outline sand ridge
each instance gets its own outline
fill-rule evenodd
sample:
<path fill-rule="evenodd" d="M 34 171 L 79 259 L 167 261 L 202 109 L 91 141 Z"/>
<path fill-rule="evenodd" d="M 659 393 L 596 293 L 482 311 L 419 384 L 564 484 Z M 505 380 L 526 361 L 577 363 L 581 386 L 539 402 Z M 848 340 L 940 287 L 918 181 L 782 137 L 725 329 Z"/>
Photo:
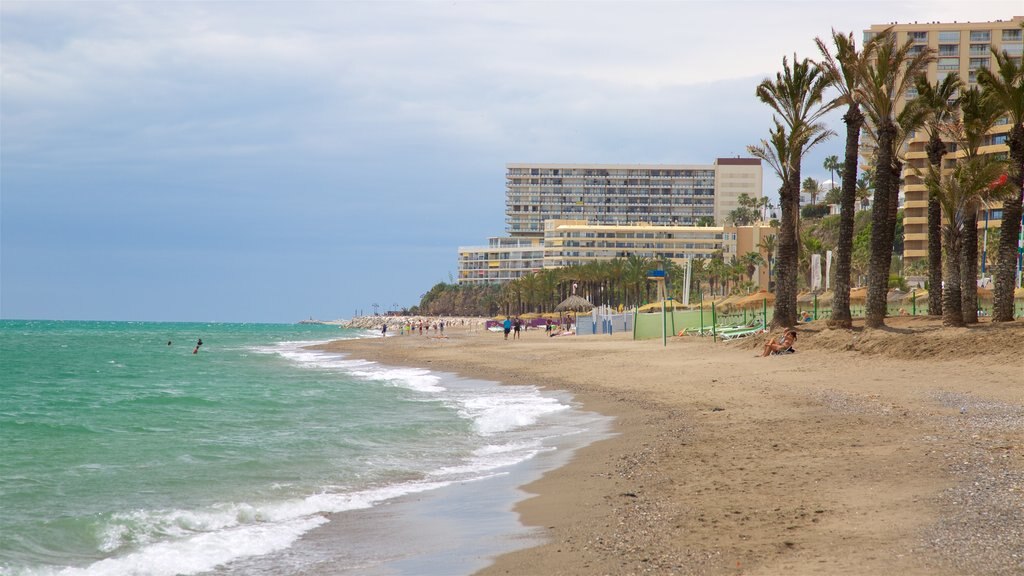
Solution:
<path fill-rule="evenodd" d="M 517 506 L 524 522 L 538 527 L 549 543 L 501 557 L 481 574 L 1014 574 L 1024 569 L 1024 464 L 1024 322 L 946 329 L 934 318 L 890 318 L 886 329 L 831 330 L 821 321 L 800 326 L 796 355 L 756 359 L 764 337 L 721 343 L 698 337 L 671 338 L 665 347 L 661 341 L 632 341 L 628 335 L 552 338 L 533 330 L 515 342 L 490 332 L 453 332 L 445 339 L 410 336 L 331 343 L 328 348 L 388 364 L 417 366 L 510 383 L 535 384 L 570 391 L 585 408 L 616 416 L 616 436 L 582 449 L 571 463 L 524 488 L 536 495 Z"/>

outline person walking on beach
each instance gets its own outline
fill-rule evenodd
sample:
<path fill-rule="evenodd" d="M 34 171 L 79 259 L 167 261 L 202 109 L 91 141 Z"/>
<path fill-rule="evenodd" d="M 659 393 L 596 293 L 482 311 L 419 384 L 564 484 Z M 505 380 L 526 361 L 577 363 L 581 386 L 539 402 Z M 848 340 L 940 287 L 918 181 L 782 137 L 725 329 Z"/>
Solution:
<path fill-rule="evenodd" d="M 512 328 L 512 322 L 510 318 L 506 318 L 503 323 L 504 335 L 504 339 L 507 340 L 510 332 Z"/>
<path fill-rule="evenodd" d="M 381 329 L 381 333 L 382 337 L 386 337 L 387 329 L 388 327 L 386 321 L 384 324 L 383 322 Z"/>
<path fill-rule="evenodd" d="M 513 333 L 513 339 L 518 339 L 520 336 L 521 324 L 521 320 L 517 317 L 514 321 L 513 326 L 514 335 Z"/>

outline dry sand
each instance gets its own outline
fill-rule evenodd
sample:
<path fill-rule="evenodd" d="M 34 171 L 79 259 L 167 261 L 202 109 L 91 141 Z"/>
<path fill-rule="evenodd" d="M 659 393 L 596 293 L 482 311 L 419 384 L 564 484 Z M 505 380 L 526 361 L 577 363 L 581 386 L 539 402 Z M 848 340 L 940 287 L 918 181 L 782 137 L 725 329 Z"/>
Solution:
<path fill-rule="evenodd" d="M 552 338 L 533 330 L 516 342 L 490 332 L 450 332 L 447 339 L 411 336 L 332 343 L 330 348 L 393 365 L 411 365 L 510 383 L 534 384 L 571 391 L 586 409 L 616 416 L 615 437 L 583 448 L 570 463 L 524 488 L 535 496 L 517 505 L 524 522 L 538 527 L 548 543 L 499 557 L 483 574 L 828 574 L 885 575 L 1024 574 L 1024 321 L 946 330 L 932 318 L 890 318 L 886 330 L 830 330 L 821 322 L 800 326 L 796 354 L 757 359 L 764 336 L 721 344 L 695 337 L 633 342 L 626 335 Z"/>

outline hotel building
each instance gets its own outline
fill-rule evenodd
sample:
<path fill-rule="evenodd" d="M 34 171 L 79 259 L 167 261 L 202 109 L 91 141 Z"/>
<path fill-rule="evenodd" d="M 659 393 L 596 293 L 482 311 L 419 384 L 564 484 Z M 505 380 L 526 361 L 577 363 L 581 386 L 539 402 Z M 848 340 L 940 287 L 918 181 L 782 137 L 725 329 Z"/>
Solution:
<path fill-rule="evenodd" d="M 508 164 L 506 175 L 506 231 L 512 236 L 542 237 L 544 233 L 544 222 L 551 219 L 574 219 L 596 224 L 621 225 L 643 222 L 656 225 L 694 226 L 704 221 L 724 225 L 728 213 L 738 207 L 737 199 L 742 192 L 758 200 L 762 195 L 762 167 L 759 158 L 722 158 L 710 165 L 618 165 L 596 164 Z"/>
<path fill-rule="evenodd" d="M 933 84 L 953 72 L 958 73 L 968 87 L 977 87 L 977 71 L 982 68 L 990 68 L 995 65 L 991 50 L 1005 51 L 1020 64 L 1024 51 L 1024 16 L 1016 16 L 1011 19 L 988 22 L 888 24 L 871 26 L 865 33 L 865 42 L 890 26 L 897 35 L 897 42 L 901 44 L 912 38 L 916 51 L 927 47 L 935 50 L 936 60 L 928 66 L 927 75 L 928 81 Z M 928 193 L 922 177 L 917 174 L 926 174 L 928 163 L 925 147 L 929 136 L 921 129 L 915 134 L 901 154 L 905 162 L 904 245 L 904 265 L 927 256 L 927 215 Z M 1008 147 L 1005 142 L 1011 127 L 1005 117 L 991 130 L 981 153 L 1008 155 Z M 987 225 L 991 227 L 1000 227 L 1002 214 L 1001 206 L 993 206 L 979 215 L 979 226 Z M 965 153 L 948 144 L 950 149 L 944 161 L 944 168 L 948 168 Z M 911 90 L 899 106 L 916 97 L 916 91 Z"/>
<path fill-rule="evenodd" d="M 492 238 L 488 247 L 460 247 L 458 282 L 469 284 L 480 284 L 506 282 L 532 272 L 628 257 L 633 255 L 654 259 L 666 258 L 683 267 L 693 258 L 710 259 L 719 251 L 727 261 L 753 251 L 768 257 L 758 246 L 762 238 L 775 233 L 774 229 L 762 226 L 720 227 L 669 226 L 644 223 L 614 225 L 589 223 L 584 220 L 551 220 L 544 221 L 544 234 L 542 238 Z M 756 279 L 760 287 L 768 286 L 768 267 L 761 266 Z"/>
<path fill-rule="evenodd" d="M 738 198 L 742 193 L 756 199 L 762 198 L 762 161 L 752 158 L 720 158 L 709 165 L 530 164 L 507 164 L 506 169 L 506 221 L 509 237 L 490 237 L 487 246 L 463 246 L 458 249 L 458 283 L 503 283 L 545 268 L 554 268 L 636 254 L 650 258 L 669 258 L 684 266 L 686 260 L 697 257 L 708 259 L 719 250 L 728 258 L 754 250 L 760 239 L 762 227 L 744 227 L 745 232 L 723 228 L 729 213 L 739 207 Z M 737 254 L 736 236 L 756 238 L 750 248 Z"/>

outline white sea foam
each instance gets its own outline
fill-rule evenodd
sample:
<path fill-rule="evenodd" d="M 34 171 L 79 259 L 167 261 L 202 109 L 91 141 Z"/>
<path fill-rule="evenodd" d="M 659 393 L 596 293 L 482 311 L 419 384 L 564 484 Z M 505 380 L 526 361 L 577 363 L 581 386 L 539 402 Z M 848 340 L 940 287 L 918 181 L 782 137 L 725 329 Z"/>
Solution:
<path fill-rule="evenodd" d="M 327 522 L 327 514 L 372 507 L 378 503 L 406 495 L 437 489 L 449 485 L 452 481 L 435 481 L 410 482 L 349 493 L 322 493 L 311 495 L 303 499 L 258 505 L 242 504 L 227 504 L 204 510 L 137 511 L 114 516 L 101 535 L 104 552 L 113 552 L 120 548 L 134 547 L 134 551 L 102 560 L 85 567 L 72 567 L 61 569 L 41 569 L 24 572 L 25 576 L 102 576 L 131 574 L 137 576 L 167 576 L 199 573 L 238 559 L 267 554 L 286 548 L 305 533 Z"/>

